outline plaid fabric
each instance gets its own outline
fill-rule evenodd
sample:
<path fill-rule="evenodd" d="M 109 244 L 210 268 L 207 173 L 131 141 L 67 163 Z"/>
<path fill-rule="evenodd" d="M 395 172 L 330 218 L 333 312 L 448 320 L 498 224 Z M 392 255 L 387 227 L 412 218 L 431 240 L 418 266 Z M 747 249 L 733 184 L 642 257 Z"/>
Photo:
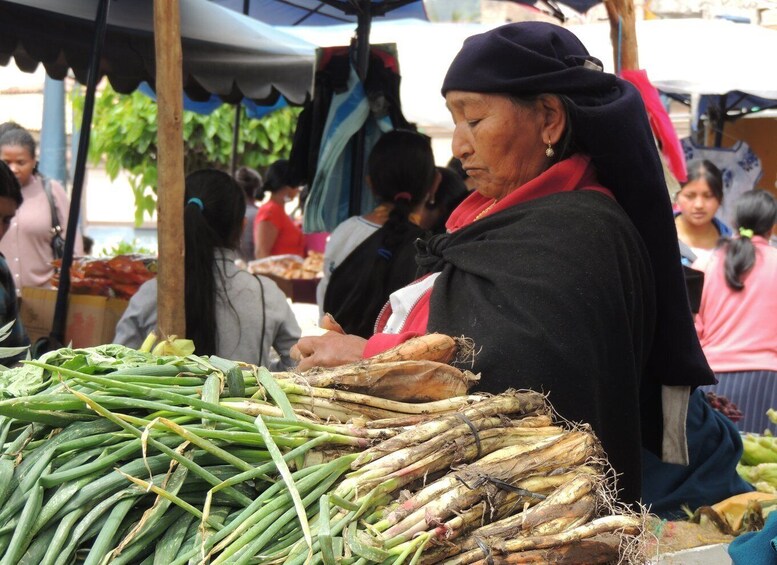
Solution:
<path fill-rule="evenodd" d="M 15 320 L 11 333 L 6 340 L 0 343 L 0 347 L 13 347 L 29 345 L 30 341 L 22 324 L 20 317 L 14 282 L 4 256 L 0 253 L 0 326 L 3 326 L 9 322 Z M 25 352 L 16 356 L 10 358 L 0 359 L 0 364 L 10 366 L 14 363 L 27 357 Z"/>

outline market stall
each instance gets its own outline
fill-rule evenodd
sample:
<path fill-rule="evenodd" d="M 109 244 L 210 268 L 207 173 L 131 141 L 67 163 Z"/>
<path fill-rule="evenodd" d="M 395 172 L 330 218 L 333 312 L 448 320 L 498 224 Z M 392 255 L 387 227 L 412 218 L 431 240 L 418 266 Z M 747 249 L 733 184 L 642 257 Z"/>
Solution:
<path fill-rule="evenodd" d="M 591 429 L 565 421 L 540 393 L 511 390 L 494 396 L 470 392 L 481 376 L 451 366 L 473 355 L 472 343 L 433 333 L 410 341 L 366 362 L 304 373 L 272 373 L 261 367 L 190 354 L 191 343 L 148 340 L 138 351 L 115 345 L 58 350 L 27 366 L 0 373 L 0 522 L 0 554 L 6 563 L 110 562 L 115 563 L 302 563 L 311 558 L 325 562 L 464 564 L 494 562 L 729 564 L 727 546 L 738 534 L 759 529 L 777 502 L 775 493 L 749 493 L 695 511 L 690 520 L 665 521 L 622 505 L 613 499 L 614 476 Z M 748 463 L 763 457 L 754 441 L 745 453 Z"/>
<path fill-rule="evenodd" d="M 599 563 L 663 560 L 662 525 L 637 506 L 629 507 L 617 501 L 615 473 L 589 421 L 570 422 L 540 391 L 507 389 L 495 394 L 471 392 L 480 379 L 513 385 L 512 360 L 531 354 L 499 351 L 501 373 L 475 374 L 461 367 L 473 366 L 483 344 L 433 333 L 353 363 L 333 367 L 270 373 L 266 368 L 215 357 L 194 355 L 192 344 L 182 340 L 157 342 L 153 333 L 138 350 L 109 344 L 87 349 L 59 349 L 0 377 L 0 524 L 2 562 L 58 563 L 82 558 L 86 563 L 311 563 L 443 563 L 450 565 L 534 562 Z M 533 382 L 555 383 L 573 373 L 550 366 L 551 352 L 541 359 Z M 627 405 L 625 395 L 611 394 L 596 407 L 613 413 Z M 567 409 L 589 400 L 589 386 L 566 395 Z M 613 347 L 620 335 L 604 339 L 594 330 L 597 346 Z M 488 342 L 497 326 L 493 321 L 478 337 Z M 586 375 L 593 389 L 601 375 L 593 367 Z M 545 327 L 540 323 L 524 336 L 527 344 Z M 639 453 L 639 429 L 626 449 Z M 590 353 L 594 346 L 586 341 L 576 352 Z M 615 372 L 607 387 L 614 389 L 621 372 Z M 605 277 L 596 277 L 591 289 L 602 287 Z M 615 349 L 621 361 L 629 344 Z M 603 437 L 616 426 L 597 428 Z M 581 354 L 565 358 L 580 364 Z M 630 399 L 641 408 L 637 391 Z"/>
<path fill-rule="evenodd" d="M 67 231 L 63 272 L 51 332 L 52 346 L 65 341 L 69 276 L 85 169 L 95 88 L 99 79 L 106 74 L 117 92 L 131 92 L 143 81 L 156 86 L 161 96 L 160 144 L 162 151 L 159 176 L 165 187 L 158 192 L 163 203 L 168 195 L 173 199 L 160 208 L 160 235 L 163 270 L 173 269 L 169 275 L 162 273 L 164 296 L 159 303 L 171 306 L 163 312 L 160 323 L 166 333 L 185 333 L 180 319 L 179 272 L 184 249 L 174 234 L 180 233 L 183 175 L 180 158 L 182 138 L 174 129 L 181 121 L 180 92 L 184 91 L 191 99 L 200 100 L 215 94 L 227 102 L 237 102 L 246 97 L 263 104 L 274 104 L 282 94 L 292 104 L 306 101 L 312 87 L 313 46 L 278 32 L 267 26 L 204 0 L 182 0 L 180 11 L 160 12 L 155 23 L 154 2 L 110 2 L 106 0 L 79 2 L 4 0 L 0 4 L 0 29 L 4 38 L 0 59 L 6 65 L 12 57 L 21 69 L 33 70 L 42 62 L 51 77 L 61 79 L 72 69 L 79 81 L 88 86 L 74 178 L 70 217 L 74 219 Z M 181 52 L 179 57 L 156 59 L 154 27 L 168 33 L 162 53 Z M 156 69 L 170 73 L 156 85 Z M 178 196 L 164 193 L 175 189 Z"/>
<path fill-rule="evenodd" d="M 446 364 L 458 355 L 471 355 L 466 342 L 432 333 L 360 364 L 301 375 L 279 373 L 218 358 L 186 355 L 186 343 L 148 343 L 139 351 L 111 345 L 85 350 L 60 350 L 0 380 L 0 429 L 5 450 L 0 460 L 4 488 L 0 493 L 0 549 L 4 562 L 63 563 L 78 555 L 88 563 L 165 563 L 208 562 L 303 563 L 312 558 L 328 564 L 350 559 L 363 563 L 479 563 L 486 559 L 548 559 L 562 556 L 570 562 L 642 561 L 644 516 L 618 504 L 611 496 L 612 477 L 596 439 L 585 426 L 570 426 L 558 418 L 543 395 L 529 391 L 507 391 L 499 396 L 467 394 L 479 377 Z"/>

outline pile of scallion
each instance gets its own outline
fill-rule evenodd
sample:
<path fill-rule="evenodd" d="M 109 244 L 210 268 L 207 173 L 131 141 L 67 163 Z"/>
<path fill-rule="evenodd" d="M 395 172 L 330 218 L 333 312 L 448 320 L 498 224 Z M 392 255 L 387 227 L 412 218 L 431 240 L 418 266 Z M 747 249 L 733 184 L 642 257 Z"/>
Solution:
<path fill-rule="evenodd" d="M 604 459 L 595 437 L 586 430 L 555 424 L 545 397 L 532 391 L 509 391 L 499 395 L 466 395 L 475 377 L 445 364 L 451 358 L 421 339 L 409 360 L 407 350 L 332 371 L 273 374 L 264 369 L 213 357 L 159 356 L 114 345 L 79 350 L 63 349 L 1 375 L 0 394 L 0 565 L 135 563 L 169 565 L 200 563 L 368 564 L 435 563 L 532 563 L 549 561 L 550 551 L 564 563 L 602 563 L 628 560 L 639 553 L 641 518 L 613 503 Z M 417 367 L 423 367 L 416 394 L 428 402 L 407 402 L 400 383 Z M 23 374 L 25 387 L 3 388 L 3 383 L 17 382 Z"/>

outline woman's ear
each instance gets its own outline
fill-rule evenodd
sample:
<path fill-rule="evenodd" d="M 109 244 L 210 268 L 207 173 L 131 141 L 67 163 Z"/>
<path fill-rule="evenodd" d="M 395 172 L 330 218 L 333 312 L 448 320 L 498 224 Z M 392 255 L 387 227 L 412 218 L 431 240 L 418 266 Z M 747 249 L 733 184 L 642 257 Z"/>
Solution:
<path fill-rule="evenodd" d="M 538 99 L 543 117 L 543 141 L 555 144 L 560 141 L 566 128 L 567 115 L 565 106 L 560 97 L 555 95 L 540 95 Z"/>

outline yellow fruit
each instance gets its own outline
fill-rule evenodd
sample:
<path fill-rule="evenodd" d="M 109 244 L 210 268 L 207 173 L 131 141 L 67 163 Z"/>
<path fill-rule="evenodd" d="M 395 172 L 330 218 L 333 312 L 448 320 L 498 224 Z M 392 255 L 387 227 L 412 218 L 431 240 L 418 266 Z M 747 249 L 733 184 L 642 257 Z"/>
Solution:
<path fill-rule="evenodd" d="M 712 509 L 725 519 L 734 531 L 738 531 L 741 527 L 743 518 L 748 506 L 748 502 L 757 501 L 765 504 L 767 501 L 777 503 L 777 494 L 767 493 L 757 491 L 753 491 L 732 496 L 718 503 L 712 505 Z"/>
<path fill-rule="evenodd" d="M 152 354 L 159 356 L 177 356 L 181 357 L 193 354 L 195 348 L 192 340 L 186 339 L 180 339 L 173 335 L 162 341 L 157 344 L 152 351 Z"/>

